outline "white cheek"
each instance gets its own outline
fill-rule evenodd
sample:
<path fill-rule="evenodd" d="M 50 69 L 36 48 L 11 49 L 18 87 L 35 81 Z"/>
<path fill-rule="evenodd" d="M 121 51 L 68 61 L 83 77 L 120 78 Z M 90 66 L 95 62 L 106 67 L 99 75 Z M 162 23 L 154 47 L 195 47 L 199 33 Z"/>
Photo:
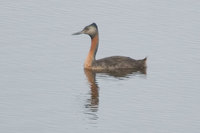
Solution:
<path fill-rule="evenodd" d="M 89 34 L 93 34 L 96 33 L 96 29 L 92 27 L 93 28 L 90 28 L 88 32 Z"/>

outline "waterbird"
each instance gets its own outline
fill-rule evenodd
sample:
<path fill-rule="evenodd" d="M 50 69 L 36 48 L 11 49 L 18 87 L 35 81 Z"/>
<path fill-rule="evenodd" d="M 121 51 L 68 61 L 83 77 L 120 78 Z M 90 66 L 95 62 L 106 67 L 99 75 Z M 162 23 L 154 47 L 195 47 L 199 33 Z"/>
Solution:
<path fill-rule="evenodd" d="M 88 54 L 84 63 L 84 68 L 89 70 L 106 71 L 115 71 L 119 69 L 134 69 L 139 71 L 142 70 L 146 69 L 146 63 L 147 57 L 143 58 L 145 59 L 136 60 L 129 57 L 123 56 L 113 56 L 104 58 L 97 60 L 95 59 L 98 48 L 99 42 L 99 37 L 98 28 L 96 23 L 92 23 L 84 28 L 82 31 L 74 33 L 74 34 L 71 35 L 76 35 L 85 34 L 89 35 L 91 39 L 91 46 Z"/>

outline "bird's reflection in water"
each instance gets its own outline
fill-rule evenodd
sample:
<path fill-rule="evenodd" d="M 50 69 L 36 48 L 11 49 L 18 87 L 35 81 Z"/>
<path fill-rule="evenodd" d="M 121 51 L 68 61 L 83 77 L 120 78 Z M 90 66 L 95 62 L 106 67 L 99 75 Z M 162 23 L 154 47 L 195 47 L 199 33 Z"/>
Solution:
<path fill-rule="evenodd" d="M 86 114 L 88 114 L 89 118 L 92 120 L 97 120 L 98 118 L 97 114 L 96 114 L 98 110 L 99 102 L 99 89 L 98 85 L 96 81 L 96 73 L 93 71 L 84 69 L 85 74 L 87 78 L 88 82 L 90 86 L 90 98 L 88 99 L 86 105 L 85 103 L 85 107 L 87 110 Z"/>
<path fill-rule="evenodd" d="M 84 69 L 85 74 L 87 78 L 90 88 L 90 97 L 87 101 L 85 105 L 86 110 L 87 109 L 85 113 L 88 114 L 89 119 L 92 120 L 97 120 L 98 118 L 97 111 L 98 113 L 99 101 L 99 87 L 96 80 L 96 74 L 99 73 L 101 74 L 110 76 L 121 79 L 128 76 L 129 77 L 140 74 L 142 75 L 146 75 L 146 68 L 144 68 L 139 70 L 133 69 L 119 69 L 111 71 L 97 71 Z"/>

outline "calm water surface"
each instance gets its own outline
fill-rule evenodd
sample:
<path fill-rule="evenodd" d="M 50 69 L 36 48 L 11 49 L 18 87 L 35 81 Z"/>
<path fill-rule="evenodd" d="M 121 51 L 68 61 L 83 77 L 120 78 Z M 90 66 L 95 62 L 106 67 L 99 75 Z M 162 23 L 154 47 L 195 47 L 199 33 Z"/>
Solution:
<path fill-rule="evenodd" d="M 22 0 L 15 2 L 7 0 L 8 1 L 0 1 L 0 91 L 0 133 L 66 133 L 95 132 L 100 133 L 104 132 L 115 133 L 129 132 L 152 133 L 189 133 L 187 132 L 198 133 L 200 130 L 200 88 L 200 74 L 199 70 L 200 66 L 200 1 L 195 0 L 157 1 L 159 0 L 151 1 L 146 0 L 138 1 L 127 0 L 125 1 L 95 1 L 90 0 L 82 1 L 54 1 L 50 0 L 44 1 L 37 0 L 33 1 L 28 1 Z M 100 39 L 100 46 L 97 54 L 97 58 L 101 58 L 114 55 L 121 55 L 128 56 L 138 59 L 148 57 L 147 66 L 148 64 L 147 73 L 137 72 L 122 74 L 91 73 L 93 72 L 83 70 L 83 63 L 90 46 L 90 39 L 87 35 L 77 36 L 71 36 L 72 33 L 79 31 L 85 26 L 95 21 L 99 25 Z"/>

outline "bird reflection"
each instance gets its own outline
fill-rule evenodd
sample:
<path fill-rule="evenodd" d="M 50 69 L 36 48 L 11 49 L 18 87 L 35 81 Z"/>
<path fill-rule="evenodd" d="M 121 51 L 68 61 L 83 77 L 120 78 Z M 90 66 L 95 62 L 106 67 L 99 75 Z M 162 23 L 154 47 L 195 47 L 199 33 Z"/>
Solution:
<path fill-rule="evenodd" d="M 90 88 L 90 98 L 88 99 L 86 105 L 85 103 L 85 108 L 88 109 L 86 113 L 87 114 L 89 114 L 89 119 L 93 120 L 97 120 L 98 119 L 97 110 L 98 112 L 99 102 L 99 87 L 96 81 L 96 74 L 99 73 L 105 75 L 111 76 L 117 78 L 129 77 L 133 75 L 139 74 L 146 75 L 146 68 L 142 68 L 144 69 L 120 69 L 109 71 L 96 71 L 92 70 L 84 69 L 84 72 L 87 78 Z"/>
<path fill-rule="evenodd" d="M 95 71 L 95 73 L 99 73 L 103 74 L 117 78 L 119 78 L 117 77 L 121 78 L 133 75 L 140 74 L 145 74 L 146 76 L 146 68 L 139 69 L 135 69 L 129 68 L 131 69 L 121 69 L 107 70 L 99 71 Z"/>
<path fill-rule="evenodd" d="M 89 109 L 86 113 L 90 115 L 90 119 L 94 120 L 98 119 L 98 117 L 96 113 L 98 111 L 99 101 L 99 89 L 98 85 L 96 81 L 96 74 L 95 72 L 90 70 L 84 69 L 84 71 L 91 89 L 90 91 L 90 95 L 91 95 L 89 99 L 87 101 L 86 106 L 85 104 L 86 109 Z"/>

